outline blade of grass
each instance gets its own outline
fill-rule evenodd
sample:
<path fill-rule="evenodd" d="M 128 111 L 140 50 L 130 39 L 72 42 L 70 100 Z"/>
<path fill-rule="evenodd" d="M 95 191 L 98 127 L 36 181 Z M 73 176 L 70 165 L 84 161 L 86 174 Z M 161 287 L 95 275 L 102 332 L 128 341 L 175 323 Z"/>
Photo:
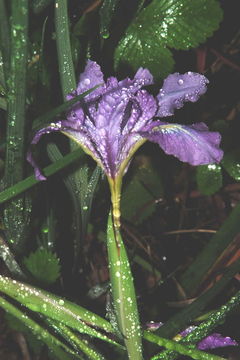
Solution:
<path fill-rule="evenodd" d="M 31 310 L 39 313 L 52 319 L 68 324 L 68 326 L 82 333 L 88 334 L 92 336 L 100 338 L 111 343 L 116 343 L 104 334 L 103 334 L 91 327 L 92 326 L 103 330 L 107 332 L 113 332 L 113 329 L 110 323 L 106 320 L 86 309 L 67 300 L 53 294 L 32 286 L 0 275 L 0 291 L 14 299 Z"/>
<path fill-rule="evenodd" d="M 183 275 L 180 282 L 182 286 L 189 296 L 193 294 L 201 283 L 208 271 L 214 264 L 218 258 L 232 241 L 233 241 L 235 236 L 240 233 L 240 224 L 239 220 L 240 216 L 240 204 L 238 204 L 232 211 L 219 230 L 212 238 L 195 260 Z"/>
<path fill-rule="evenodd" d="M 63 97 L 65 99 L 68 94 L 77 88 L 76 82 L 70 39 L 69 31 L 68 4 L 67 0 L 55 0 L 55 19 L 56 37 L 58 58 L 59 72 L 60 78 Z M 78 200 L 73 202 L 74 206 L 75 221 L 78 225 L 79 219 L 76 219 L 81 216 L 82 219 L 88 219 L 90 209 L 84 209 L 81 203 L 81 199 L 78 194 L 81 194 L 81 185 L 83 176 L 81 170 L 77 169 L 73 174 L 68 175 L 69 181 L 70 179 L 68 188 L 71 193 L 71 197 L 76 197 Z M 76 227 L 75 236 L 75 244 L 79 242 L 79 238 L 83 235 L 78 227 Z M 79 146 L 74 141 L 70 140 L 70 146 L 71 150 L 75 150 Z M 77 251 L 75 254 L 75 258 L 79 257 L 78 256 L 78 250 L 79 246 L 76 246 Z"/>
<path fill-rule="evenodd" d="M 32 6 L 33 10 L 33 11 L 35 14 L 39 14 L 41 12 L 53 2 L 53 0 L 33 0 Z"/>
<path fill-rule="evenodd" d="M 231 266 L 228 267 L 223 276 L 214 286 L 209 289 L 193 302 L 181 311 L 180 311 L 170 319 L 170 320 L 157 330 L 157 334 L 164 337 L 168 338 L 172 337 L 182 330 L 187 327 L 187 325 L 197 317 L 210 301 L 212 301 L 214 297 L 218 295 L 224 288 L 232 278 L 240 269 L 240 260 L 234 262 Z"/>
<path fill-rule="evenodd" d="M 34 186 L 35 185 L 41 183 L 41 181 L 37 180 L 34 175 L 33 175 L 8 188 L 0 193 L 0 204 L 6 202 Z M 52 175 L 65 168 L 77 160 L 82 156 L 82 149 L 77 149 L 62 158 L 54 163 L 48 166 L 43 169 L 43 174 L 47 177 Z"/>
<path fill-rule="evenodd" d="M 174 350 L 175 351 L 179 354 L 188 356 L 193 359 L 198 360 L 224 360 L 224 358 L 211 354 L 195 349 L 188 348 L 186 345 L 183 345 L 175 341 L 163 338 L 156 335 L 150 332 L 146 331 L 145 330 L 144 337 L 144 338 L 151 342 L 164 347 L 170 350 Z M 158 358 L 154 356 L 150 360 L 154 360 L 158 359 Z"/>
<path fill-rule="evenodd" d="M 211 334 L 214 329 L 218 326 L 223 323 L 227 316 L 235 309 L 240 305 L 240 291 L 238 291 L 235 296 L 234 296 L 225 304 L 211 314 L 207 320 L 198 326 L 198 327 L 185 337 L 179 341 L 181 344 L 192 345 L 197 344 L 201 340 L 210 334 Z M 172 360 L 176 359 L 178 355 L 176 352 L 167 350 L 169 351 L 164 351 L 154 356 L 155 360 L 159 359 L 166 360 Z"/>
<path fill-rule="evenodd" d="M 67 341 L 71 343 L 72 347 L 75 348 L 76 351 L 80 351 L 86 355 L 89 359 L 96 360 L 105 360 L 105 357 L 93 348 L 92 344 L 90 344 L 88 340 L 84 339 L 82 339 L 78 336 L 66 326 L 60 322 L 56 322 L 50 321 L 50 325 Z"/>
<path fill-rule="evenodd" d="M 7 79 L 9 67 L 10 53 L 10 36 L 9 21 L 9 17 L 7 14 L 5 3 L 5 0 L 0 0 L 0 47 L 2 55 L 3 60 L 4 76 L 4 81 L 2 85 L 6 86 L 5 81 L 5 79 Z"/>
<path fill-rule="evenodd" d="M 28 55 L 28 0 L 11 0 L 11 24 L 10 28 L 11 32 L 10 61 L 10 69 L 7 84 L 8 109 L 7 114 L 7 130 L 6 153 L 4 177 L 2 183 L 3 189 L 11 186 L 24 178 L 25 162 L 26 117 L 25 109 L 26 93 L 26 78 Z M 21 196 L 6 204 L 4 211 L 4 221 L 7 237 L 7 241 L 11 243 L 15 251 L 19 252 L 23 252 L 23 248 L 26 240 L 26 235 L 30 218 L 31 206 L 30 199 L 24 196 Z"/>
<path fill-rule="evenodd" d="M 20 321 L 31 331 L 47 345 L 55 355 L 57 359 L 65 360 L 70 359 L 66 355 L 69 354 L 76 356 L 74 357 L 80 359 L 82 358 L 73 350 L 59 340 L 47 330 L 41 326 L 35 321 L 29 317 L 26 313 L 20 310 L 5 299 L 0 296 L 0 305 L 5 311 L 9 313 Z"/>
<path fill-rule="evenodd" d="M 67 94 L 71 93 L 72 91 L 76 89 L 76 83 L 74 67 L 72 58 L 69 31 L 68 11 L 67 6 L 67 0 L 55 0 L 55 19 L 56 37 L 58 57 L 59 72 L 60 76 L 62 91 L 65 100 Z"/>

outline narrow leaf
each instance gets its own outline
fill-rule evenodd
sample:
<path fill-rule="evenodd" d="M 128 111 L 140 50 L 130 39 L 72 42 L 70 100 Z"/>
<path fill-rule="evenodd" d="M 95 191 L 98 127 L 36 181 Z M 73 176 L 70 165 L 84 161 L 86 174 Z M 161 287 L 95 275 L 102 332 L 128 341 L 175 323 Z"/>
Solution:
<path fill-rule="evenodd" d="M 111 21 L 115 12 L 116 7 L 119 1 L 120 0 L 104 0 L 99 12 L 100 16 L 100 33 L 102 37 L 106 39 L 107 38 L 109 37 L 109 29 Z"/>
<path fill-rule="evenodd" d="M 57 359 L 62 360 L 72 360 L 76 358 L 81 359 L 81 357 L 74 351 L 49 332 L 49 331 L 41 326 L 35 321 L 29 317 L 26 313 L 20 310 L 5 299 L 0 296 L 0 306 L 6 311 L 10 314 L 15 317 L 20 321 L 31 331 L 39 338 L 40 338 L 42 342 L 46 344 L 49 349 L 53 352 Z M 68 357 L 68 354 L 75 356 L 73 357 Z"/>
<path fill-rule="evenodd" d="M 189 348 L 185 345 L 183 345 L 175 341 L 163 338 L 156 335 L 150 332 L 145 331 L 144 334 L 144 338 L 149 341 L 158 345 L 177 352 L 180 354 L 188 356 L 193 359 L 198 360 L 224 360 L 224 358 L 198 350 L 193 348 Z M 160 358 L 157 356 L 153 356 L 150 360 L 156 360 Z"/>
<path fill-rule="evenodd" d="M 111 212 L 108 219 L 107 237 L 107 241 L 109 264 L 111 287 L 114 309 L 118 324 L 118 328 L 124 339 L 128 354 L 129 359 L 134 360 L 142 360 L 142 352 L 141 337 L 142 337 L 140 325 L 135 292 L 131 270 L 126 251 L 121 238 L 120 232 L 113 228 L 112 215 Z"/>
<path fill-rule="evenodd" d="M 35 287 L 22 283 L 18 282 L 7 277 L 0 276 L 0 291 L 6 294 L 31 310 L 42 314 L 55 320 L 65 323 L 67 322 L 68 326 L 75 330 L 103 340 L 110 343 L 117 345 L 115 341 L 111 340 L 108 336 L 95 329 L 94 327 L 99 328 L 107 332 L 113 332 L 111 324 L 106 320 L 86 309 L 69 301 Z"/>

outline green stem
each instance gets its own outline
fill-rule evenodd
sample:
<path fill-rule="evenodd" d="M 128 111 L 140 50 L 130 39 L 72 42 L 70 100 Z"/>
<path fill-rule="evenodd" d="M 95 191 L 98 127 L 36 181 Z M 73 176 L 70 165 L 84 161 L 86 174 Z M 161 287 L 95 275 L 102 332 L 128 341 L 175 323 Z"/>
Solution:
<path fill-rule="evenodd" d="M 113 299 L 113 303 L 119 329 L 123 337 L 128 354 L 129 359 L 134 360 L 142 360 L 142 337 L 139 319 L 135 290 L 130 266 L 127 254 L 121 237 L 120 228 L 120 202 L 121 182 L 121 178 L 112 179 L 108 178 L 111 191 L 112 207 L 112 211 L 109 215 L 107 237 L 107 243 L 109 264 L 111 287 Z"/>

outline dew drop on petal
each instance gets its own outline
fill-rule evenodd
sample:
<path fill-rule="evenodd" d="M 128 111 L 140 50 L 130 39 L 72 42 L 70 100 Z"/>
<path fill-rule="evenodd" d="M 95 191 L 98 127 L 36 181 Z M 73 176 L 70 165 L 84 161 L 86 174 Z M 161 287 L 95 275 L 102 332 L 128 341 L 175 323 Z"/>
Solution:
<path fill-rule="evenodd" d="M 91 79 L 87 78 L 82 82 L 86 85 L 89 85 L 91 81 L 89 80 Z"/>
<path fill-rule="evenodd" d="M 179 85 L 183 85 L 184 82 L 183 79 L 179 79 L 178 82 Z"/>

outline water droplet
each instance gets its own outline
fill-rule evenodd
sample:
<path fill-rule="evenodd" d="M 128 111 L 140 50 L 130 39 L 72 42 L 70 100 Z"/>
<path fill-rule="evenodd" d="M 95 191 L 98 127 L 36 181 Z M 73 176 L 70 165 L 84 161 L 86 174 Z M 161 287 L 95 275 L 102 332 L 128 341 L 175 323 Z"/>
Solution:
<path fill-rule="evenodd" d="M 63 306 L 64 304 L 64 300 L 60 299 L 58 302 L 60 306 Z"/>
<path fill-rule="evenodd" d="M 108 39 L 110 35 L 109 32 L 110 31 L 104 30 L 101 34 L 104 39 Z"/>
<path fill-rule="evenodd" d="M 183 85 L 184 82 L 183 79 L 179 79 L 178 82 L 179 85 Z"/>
<path fill-rule="evenodd" d="M 89 85 L 91 81 L 89 80 L 91 79 L 87 78 L 82 82 L 86 85 Z"/>

